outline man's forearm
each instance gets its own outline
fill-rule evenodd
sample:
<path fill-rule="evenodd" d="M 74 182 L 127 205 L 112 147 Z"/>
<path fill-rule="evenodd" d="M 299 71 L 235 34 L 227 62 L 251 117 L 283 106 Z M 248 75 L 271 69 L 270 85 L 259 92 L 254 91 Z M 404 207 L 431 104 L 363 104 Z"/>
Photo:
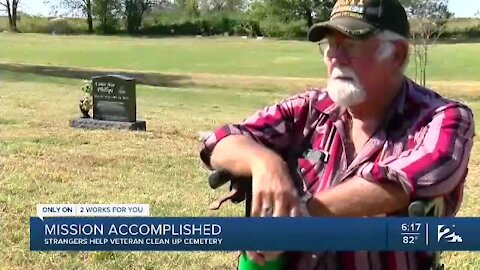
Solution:
<path fill-rule="evenodd" d="M 373 183 L 358 177 L 354 177 L 344 183 L 315 195 L 308 204 L 309 211 L 312 216 L 328 216 L 351 217 L 373 216 L 393 212 L 404 209 L 408 206 L 409 200 L 408 196 L 401 186 L 391 183 L 383 183 L 381 184 Z M 222 168 L 227 170 L 236 175 L 250 176 L 254 166 L 267 162 L 274 164 L 284 163 L 279 156 L 271 150 L 257 143 L 250 138 L 242 135 L 231 135 L 221 140 L 215 147 L 212 153 L 210 161 L 213 168 L 218 169 Z"/>
<path fill-rule="evenodd" d="M 408 206 L 409 198 L 407 194 L 400 185 L 389 183 L 383 183 L 381 184 L 373 183 L 358 177 L 354 177 L 343 183 L 333 188 L 317 194 L 309 201 L 308 206 L 309 211 L 312 216 L 352 217 L 374 216 L 393 212 L 404 209 Z"/>
<path fill-rule="evenodd" d="M 272 160 L 281 161 L 281 157 L 271 150 L 257 143 L 250 138 L 242 135 L 231 135 L 218 142 L 213 151 L 210 160 L 211 166 L 215 169 L 226 169 L 236 175 L 251 176 L 252 168 L 257 162 L 268 160 Z"/>

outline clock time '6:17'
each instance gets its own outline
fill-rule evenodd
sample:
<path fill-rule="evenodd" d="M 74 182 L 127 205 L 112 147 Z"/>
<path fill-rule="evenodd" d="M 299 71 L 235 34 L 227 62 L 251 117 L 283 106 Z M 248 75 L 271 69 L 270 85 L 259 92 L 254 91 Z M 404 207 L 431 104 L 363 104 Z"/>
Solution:
<path fill-rule="evenodd" d="M 413 223 L 407 224 L 409 223 L 403 223 L 401 226 L 402 233 L 403 232 L 419 232 L 421 227 L 421 223 Z"/>

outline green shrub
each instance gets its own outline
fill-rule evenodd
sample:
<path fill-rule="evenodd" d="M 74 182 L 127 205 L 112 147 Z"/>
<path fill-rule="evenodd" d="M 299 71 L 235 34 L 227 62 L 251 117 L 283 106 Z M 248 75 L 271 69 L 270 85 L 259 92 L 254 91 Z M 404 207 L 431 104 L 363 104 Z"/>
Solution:
<path fill-rule="evenodd" d="M 191 19 L 184 18 L 173 21 L 166 21 L 160 18 L 151 20 L 140 29 L 140 34 L 172 35 L 204 35 L 208 36 L 215 35 L 221 35 L 225 33 L 234 34 L 236 29 L 238 29 L 242 22 L 241 19 L 233 18 L 220 14 L 213 15 L 210 15 L 199 18 Z"/>
<path fill-rule="evenodd" d="M 174 22 L 167 24 L 160 24 L 145 26 L 138 31 L 142 34 L 151 35 L 196 35 L 201 33 L 201 29 L 199 21 L 184 21 L 182 22 Z"/>
<path fill-rule="evenodd" d="M 50 20 L 48 25 L 48 29 L 50 33 L 63 34 L 71 34 L 73 31 L 72 27 L 69 24 L 67 20 L 63 19 L 52 19 L 54 20 Z"/>
<path fill-rule="evenodd" d="M 471 25 L 464 27 L 459 27 L 461 26 L 447 28 L 447 30 L 446 31 L 442 33 L 441 38 L 448 39 L 467 39 L 480 38 L 480 27 L 475 25 Z"/>
<path fill-rule="evenodd" d="M 262 35 L 268 37 L 278 37 L 282 35 L 282 33 L 281 24 L 269 18 L 266 18 L 266 19 L 259 22 L 259 26 L 261 34 Z"/>
<path fill-rule="evenodd" d="M 274 20 L 268 19 L 260 22 L 260 31 L 263 35 L 268 37 L 287 38 L 302 38 L 306 37 L 306 34 L 308 30 L 306 23 L 302 20 L 289 22 L 290 23 L 280 23 Z"/>
<path fill-rule="evenodd" d="M 17 27 L 20 32 L 29 33 L 49 33 L 49 22 L 47 18 L 28 16 L 22 16 L 20 20 L 17 24 Z"/>
<path fill-rule="evenodd" d="M 294 21 L 284 24 L 281 25 L 282 32 L 280 37 L 285 38 L 306 38 L 307 34 L 308 28 L 305 21 L 301 20 L 297 21 Z"/>
<path fill-rule="evenodd" d="M 233 35 L 244 36 L 256 36 L 261 35 L 260 25 L 257 21 L 246 18 L 242 18 L 242 19 L 238 21 L 238 23 L 234 25 L 232 31 L 233 31 Z"/>
<path fill-rule="evenodd" d="M 0 32 L 7 31 L 9 30 L 8 19 L 6 16 L 0 16 Z"/>

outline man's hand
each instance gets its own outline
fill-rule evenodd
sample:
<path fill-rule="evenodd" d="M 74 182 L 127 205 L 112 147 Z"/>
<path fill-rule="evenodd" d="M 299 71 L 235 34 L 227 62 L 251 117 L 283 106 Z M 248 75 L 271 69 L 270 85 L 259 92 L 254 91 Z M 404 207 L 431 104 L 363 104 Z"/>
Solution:
<path fill-rule="evenodd" d="M 271 157 L 257 160 L 252 165 L 252 210 L 251 215 L 254 217 L 266 217 L 271 216 L 275 217 L 296 216 L 300 215 L 300 206 L 299 197 L 289 173 L 288 167 L 284 161 L 279 158 Z M 247 252 L 248 257 L 252 260 L 261 265 L 269 261 L 274 259 L 284 252 L 260 252 Z"/>
<path fill-rule="evenodd" d="M 271 216 L 275 217 L 298 216 L 300 212 L 300 204 L 299 197 L 289 173 L 287 165 L 280 157 L 267 155 L 252 162 L 252 208 L 251 213 L 252 217 L 260 217 Z"/>
<path fill-rule="evenodd" d="M 277 217 L 286 216 L 298 216 L 300 212 L 300 202 L 298 193 L 292 180 L 287 165 L 281 157 L 273 151 L 245 136 L 239 135 L 233 135 L 223 139 L 218 143 L 213 151 L 211 158 L 211 162 L 214 168 L 219 169 L 225 169 L 238 176 L 252 176 L 252 204 L 251 215 L 254 217 L 267 216 L 273 216 Z"/>
<path fill-rule="evenodd" d="M 275 259 L 283 253 L 284 252 L 252 252 L 248 251 L 246 252 L 248 257 L 255 262 L 260 265 L 264 265 L 267 262 Z"/>
<path fill-rule="evenodd" d="M 251 217 L 261 217 L 272 216 L 277 217 L 300 216 L 300 201 L 299 196 L 289 172 L 287 165 L 280 156 L 273 151 L 263 146 L 258 144 L 248 137 L 239 135 L 236 135 L 225 138 L 219 142 L 213 151 L 211 161 L 214 168 L 219 168 L 226 169 L 235 175 L 252 176 L 252 202 Z M 248 257 L 257 263 L 262 265 L 267 261 L 273 260 L 283 252 L 270 252 L 254 251 L 246 253 Z"/>

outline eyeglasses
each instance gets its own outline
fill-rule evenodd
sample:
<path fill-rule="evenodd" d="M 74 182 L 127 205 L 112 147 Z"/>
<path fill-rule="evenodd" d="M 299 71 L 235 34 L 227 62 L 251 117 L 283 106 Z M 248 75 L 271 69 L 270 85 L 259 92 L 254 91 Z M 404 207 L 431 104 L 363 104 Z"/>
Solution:
<path fill-rule="evenodd" d="M 340 51 L 345 52 L 349 58 L 355 58 L 359 56 L 366 51 L 365 42 L 358 41 L 354 40 L 346 39 L 338 43 L 336 39 L 331 39 L 325 38 L 319 42 L 319 47 L 320 51 L 323 56 L 334 55 Z"/>
<path fill-rule="evenodd" d="M 320 52 L 323 56 L 334 55 L 340 51 L 344 52 L 350 58 L 357 58 L 363 54 L 369 53 L 373 48 L 374 44 L 370 42 L 347 39 L 345 39 L 341 42 L 337 42 L 337 40 L 330 38 L 325 38 L 318 43 Z M 381 42 L 390 42 L 395 40 L 384 40 Z"/>

